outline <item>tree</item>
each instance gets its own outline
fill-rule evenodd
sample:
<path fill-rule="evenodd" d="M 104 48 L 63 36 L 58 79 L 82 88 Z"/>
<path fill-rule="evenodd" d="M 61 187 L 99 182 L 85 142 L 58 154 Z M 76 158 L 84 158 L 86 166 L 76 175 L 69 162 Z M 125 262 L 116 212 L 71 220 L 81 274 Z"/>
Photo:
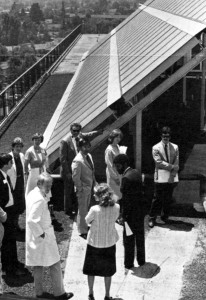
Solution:
<path fill-rule="evenodd" d="M 13 50 L 12 56 L 10 57 L 8 62 L 9 64 L 10 73 L 9 77 L 11 83 L 13 81 L 18 77 L 24 72 L 38 60 L 36 60 L 35 51 L 32 46 L 30 47 L 26 45 L 23 45 L 19 47 L 15 47 Z"/>
<path fill-rule="evenodd" d="M 20 31 L 21 25 L 21 24 L 20 20 L 16 17 L 12 15 L 11 16 L 8 14 L 4 14 L 2 19 L 1 30 L 1 38 L 0 36 L 1 42 L 5 45 L 17 45 L 18 43 L 18 39 Z"/>
<path fill-rule="evenodd" d="M 8 57 L 8 51 L 6 47 L 1 44 L 0 45 L 0 62 L 1 62 L 5 61 Z"/>
<path fill-rule="evenodd" d="M 32 21 L 38 24 L 42 21 L 44 20 L 44 18 L 42 10 L 40 8 L 39 3 L 33 3 L 30 10 L 30 17 Z"/>

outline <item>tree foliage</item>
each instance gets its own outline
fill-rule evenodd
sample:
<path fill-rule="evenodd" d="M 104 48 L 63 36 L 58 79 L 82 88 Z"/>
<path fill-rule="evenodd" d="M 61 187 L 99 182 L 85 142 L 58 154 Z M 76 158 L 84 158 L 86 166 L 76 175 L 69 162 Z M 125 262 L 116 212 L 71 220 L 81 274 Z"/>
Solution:
<path fill-rule="evenodd" d="M 16 79 L 18 77 L 24 72 L 37 61 L 36 57 L 35 52 L 32 46 L 24 45 L 23 45 L 19 47 L 15 47 L 13 50 L 12 56 L 10 57 L 8 62 L 10 71 L 9 80 L 12 81 Z"/>
<path fill-rule="evenodd" d="M 5 61 L 8 57 L 8 51 L 6 47 L 1 44 L 0 45 L 0 62 L 1 62 Z"/>
<path fill-rule="evenodd" d="M 44 18 L 42 10 L 40 8 L 39 3 L 33 3 L 30 10 L 30 17 L 32 21 L 38 24 L 42 21 L 44 20 Z"/>

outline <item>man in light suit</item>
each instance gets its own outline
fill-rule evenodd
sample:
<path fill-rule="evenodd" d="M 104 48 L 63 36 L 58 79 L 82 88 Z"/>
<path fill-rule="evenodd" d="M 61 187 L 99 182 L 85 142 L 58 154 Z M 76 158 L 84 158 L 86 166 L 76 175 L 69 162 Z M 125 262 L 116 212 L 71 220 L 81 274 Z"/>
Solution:
<path fill-rule="evenodd" d="M 19 136 L 13 140 L 12 145 L 12 150 L 9 154 L 12 156 L 12 160 L 13 162 L 12 167 L 8 170 L 7 174 L 10 178 L 11 184 L 12 184 L 14 200 L 14 209 L 15 213 L 14 218 L 14 223 L 17 230 L 22 231 L 23 231 L 23 229 L 19 227 L 18 221 L 19 215 L 23 213 L 25 209 L 25 193 L 24 186 L 25 188 L 24 167 L 24 156 L 22 152 L 21 152 L 24 145 L 22 140 Z"/>
<path fill-rule="evenodd" d="M 156 218 L 159 211 L 161 212 L 161 217 L 162 221 L 167 222 L 168 220 L 170 210 L 170 206 L 172 198 L 173 190 L 176 185 L 178 181 L 179 159 L 179 151 L 177 145 L 169 142 L 171 135 L 171 131 L 169 127 L 163 127 L 162 129 L 161 136 L 162 140 L 157 144 L 153 146 L 152 153 L 155 164 L 155 172 L 154 176 L 155 188 L 154 199 L 153 199 L 149 215 L 149 222 L 148 224 L 151 228 L 154 227 Z"/>
<path fill-rule="evenodd" d="M 94 172 L 94 165 L 91 154 L 89 154 L 90 148 L 91 147 L 90 142 L 88 138 L 80 138 L 79 143 L 79 152 L 72 162 L 72 176 L 76 190 L 78 202 L 78 209 L 79 207 L 77 219 L 78 229 L 81 237 L 86 238 L 88 230 L 88 226 L 86 223 L 85 218 L 88 212 L 89 207 L 93 188 L 96 182 Z"/>
<path fill-rule="evenodd" d="M 72 180 L 72 176 L 71 165 L 73 160 L 78 153 L 78 139 L 86 137 L 91 139 L 103 133 L 103 130 L 94 131 L 86 133 L 82 133 L 81 131 L 82 127 L 79 123 L 73 123 L 70 127 L 70 133 L 61 141 L 60 146 L 60 158 L 61 168 L 60 172 L 64 182 L 64 209 L 67 214 L 71 217 L 75 214 L 75 212 L 77 209 L 76 196 L 74 190 L 74 185 Z"/>

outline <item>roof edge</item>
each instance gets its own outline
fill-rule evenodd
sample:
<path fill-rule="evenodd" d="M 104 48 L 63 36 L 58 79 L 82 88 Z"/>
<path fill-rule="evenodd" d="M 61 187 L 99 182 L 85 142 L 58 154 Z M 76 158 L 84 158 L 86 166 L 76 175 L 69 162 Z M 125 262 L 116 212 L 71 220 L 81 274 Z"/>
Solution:
<path fill-rule="evenodd" d="M 199 21 L 192 20 L 182 16 L 177 15 L 161 10 L 141 4 L 142 5 L 138 8 L 141 10 L 142 10 L 147 13 L 162 20 L 184 32 L 193 36 L 195 35 L 206 28 L 206 24 L 203 23 Z"/>
<path fill-rule="evenodd" d="M 65 105 L 67 101 L 72 89 L 75 82 L 79 74 L 84 62 L 84 58 L 88 53 L 89 52 L 85 52 L 83 55 L 78 67 L 74 75 L 68 85 L 57 107 L 44 133 L 44 140 L 42 144 L 43 148 L 47 148 L 48 145 L 51 137 L 62 112 Z"/>

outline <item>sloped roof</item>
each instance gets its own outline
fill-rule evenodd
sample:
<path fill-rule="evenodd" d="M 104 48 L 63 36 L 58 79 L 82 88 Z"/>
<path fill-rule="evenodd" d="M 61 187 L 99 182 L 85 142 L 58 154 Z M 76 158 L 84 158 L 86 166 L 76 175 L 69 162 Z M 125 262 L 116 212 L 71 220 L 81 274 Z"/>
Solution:
<path fill-rule="evenodd" d="M 186 1 L 180 0 L 172 0 L 174 1 L 168 0 L 158 0 L 152 1 L 150 0 L 145 3 L 145 6 L 149 5 L 151 7 L 155 8 L 159 10 L 170 12 L 172 14 L 176 15 L 180 15 L 186 18 L 197 20 L 201 22 L 206 22 L 206 1 L 204 0 L 184 0 Z"/>
<path fill-rule="evenodd" d="M 99 45 L 92 48 L 83 58 L 77 74 L 69 93 L 68 98 L 47 146 L 49 155 L 57 149 L 58 149 L 60 141 L 69 131 L 69 125 L 73 122 L 80 122 L 84 127 L 96 120 L 94 127 L 98 125 L 98 116 L 105 112 L 105 117 L 112 113 L 109 108 L 112 103 L 116 101 L 122 96 L 127 100 L 131 98 L 147 84 L 163 72 L 161 67 L 164 63 L 164 71 L 176 61 L 191 48 L 198 44 L 198 40 L 194 36 L 206 28 L 206 0 L 175 0 L 172 5 L 170 0 L 155 0 L 153 1 L 148 1 L 124 21 L 114 30 L 104 38 L 104 39 Z"/>

